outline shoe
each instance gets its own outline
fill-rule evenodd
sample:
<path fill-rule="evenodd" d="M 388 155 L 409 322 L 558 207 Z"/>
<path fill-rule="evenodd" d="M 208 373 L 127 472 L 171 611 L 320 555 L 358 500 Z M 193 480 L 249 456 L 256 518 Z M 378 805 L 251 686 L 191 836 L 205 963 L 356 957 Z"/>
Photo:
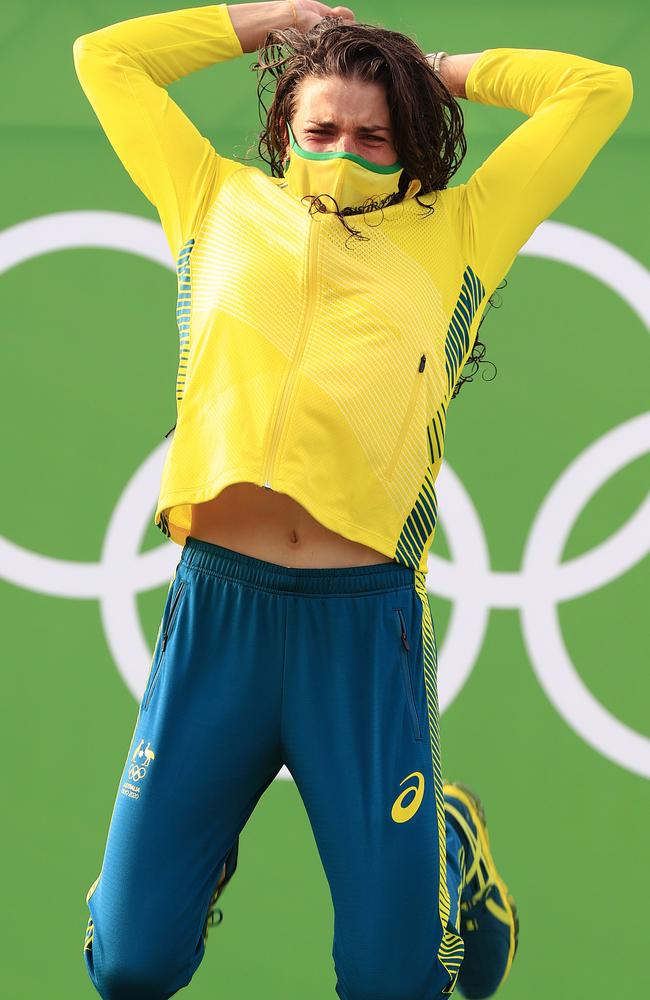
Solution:
<path fill-rule="evenodd" d="M 216 906 L 217 901 L 230 881 L 235 872 L 237 866 L 239 842 L 239 837 L 228 853 L 225 860 L 225 876 L 222 882 L 223 868 L 220 873 L 220 879 L 211 897 L 207 915 L 203 926 L 202 935 L 204 947 L 207 943 L 208 929 L 213 926 L 220 924 L 223 919 L 223 911 Z M 219 914 L 218 919 L 215 919 L 215 914 Z"/>
<path fill-rule="evenodd" d="M 446 814 L 460 835 L 466 850 L 466 870 L 460 905 L 460 933 L 464 943 L 465 951 L 457 982 L 458 991 L 469 1000 L 479 1000 L 492 996 L 508 977 L 518 947 L 519 921 L 515 902 L 497 871 L 490 849 L 485 813 L 479 798 L 467 787 L 457 782 L 444 782 L 443 787 Z"/>
<path fill-rule="evenodd" d="M 223 911 L 216 907 L 217 900 L 222 891 L 223 885 L 219 885 L 215 890 L 211 898 L 209 907 L 202 933 L 204 948 L 207 943 L 208 929 L 213 926 L 218 925 L 223 920 Z M 215 920 L 215 913 L 219 914 L 219 918 Z"/>

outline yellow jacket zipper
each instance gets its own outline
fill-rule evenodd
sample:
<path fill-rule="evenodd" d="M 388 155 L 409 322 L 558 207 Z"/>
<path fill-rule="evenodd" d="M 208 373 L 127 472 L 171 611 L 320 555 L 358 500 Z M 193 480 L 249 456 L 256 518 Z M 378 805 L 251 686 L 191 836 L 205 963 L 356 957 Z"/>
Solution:
<path fill-rule="evenodd" d="M 416 402 L 419 389 L 423 380 L 422 375 L 426 362 L 426 354 L 421 355 L 418 371 L 415 376 L 410 396 L 406 414 L 403 422 L 399 437 L 393 450 L 390 461 L 385 473 L 385 478 L 390 479 L 393 472 L 397 460 L 401 452 L 408 429 L 410 425 L 413 411 Z"/>
<path fill-rule="evenodd" d="M 275 420 L 263 476 L 263 486 L 272 489 L 272 471 L 284 419 L 291 397 L 305 347 L 310 324 L 317 300 L 315 284 L 317 229 L 318 222 L 310 216 L 310 228 L 306 267 L 306 308 L 299 339 L 290 371 L 287 377 Z"/>

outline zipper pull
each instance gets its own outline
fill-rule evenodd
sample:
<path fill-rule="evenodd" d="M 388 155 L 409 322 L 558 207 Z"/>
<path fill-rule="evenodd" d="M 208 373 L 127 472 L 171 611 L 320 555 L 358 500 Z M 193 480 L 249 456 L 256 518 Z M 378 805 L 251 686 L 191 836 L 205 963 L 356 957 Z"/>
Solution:
<path fill-rule="evenodd" d="M 176 426 L 176 422 L 171 429 L 163 436 L 166 438 L 167 438 L 175 428 Z"/>
<path fill-rule="evenodd" d="M 401 631 L 401 637 L 402 643 L 406 651 L 410 651 L 410 644 L 409 646 L 406 630 L 406 626 L 403 614 L 401 609 L 397 609 Z"/>
<path fill-rule="evenodd" d="M 421 357 L 420 361 L 419 370 L 418 368 L 419 373 L 423 373 L 426 362 L 426 356 L 424 353 Z"/>

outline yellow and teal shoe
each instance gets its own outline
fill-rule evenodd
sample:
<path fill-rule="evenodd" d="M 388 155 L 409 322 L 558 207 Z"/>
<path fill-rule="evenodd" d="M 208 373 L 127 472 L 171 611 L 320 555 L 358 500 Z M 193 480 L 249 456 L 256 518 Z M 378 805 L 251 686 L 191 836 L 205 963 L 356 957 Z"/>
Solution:
<path fill-rule="evenodd" d="M 206 947 L 209 928 L 220 923 L 223 918 L 223 911 L 215 906 L 218 898 L 221 895 L 222 887 L 220 883 L 215 889 L 212 895 L 203 928 L 202 935 L 204 945 Z M 215 918 L 215 914 L 219 914 L 218 919 Z"/>
<path fill-rule="evenodd" d="M 465 881 L 460 900 L 461 921 L 460 932 L 464 942 L 465 952 L 457 983 L 458 990 L 464 997 L 479 1000 L 492 996 L 508 977 L 518 946 L 519 923 L 516 906 L 507 886 L 497 871 L 490 849 L 485 813 L 479 798 L 467 787 L 457 782 L 444 782 L 443 787 L 446 814 L 460 835 L 466 852 L 465 865 Z"/>
<path fill-rule="evenodd" d="M 223 911 L 215 905 L 229 883 L 233 876 L 237 867 L 239 844 L 239 836 L 225 858 L 225 872 L 221 868 L 218 882 L 212 894 L 202 932 L 204 947 L 207 943 L 208 932 L 210 927 L 220 924 L 223 919 Z M 215 917 L 218 913 L 218 919 Z"/>

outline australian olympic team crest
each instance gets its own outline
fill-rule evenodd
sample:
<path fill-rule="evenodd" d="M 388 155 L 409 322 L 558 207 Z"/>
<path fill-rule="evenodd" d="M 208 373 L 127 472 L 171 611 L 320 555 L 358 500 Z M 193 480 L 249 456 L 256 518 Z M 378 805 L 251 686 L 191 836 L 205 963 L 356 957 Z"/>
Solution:
<path fill-rule="evenodd" d="M 139 783 L 145 779 L 150 765 L 155 758 L 155 753 L 149 741 L 144 747 L 145 740 L 141 738 L 130 759 L 128 771 L 128 780 L 123 783 L 121 789 L 122 794 L 137 800 L 140 796 L 140 787 Z"/>

